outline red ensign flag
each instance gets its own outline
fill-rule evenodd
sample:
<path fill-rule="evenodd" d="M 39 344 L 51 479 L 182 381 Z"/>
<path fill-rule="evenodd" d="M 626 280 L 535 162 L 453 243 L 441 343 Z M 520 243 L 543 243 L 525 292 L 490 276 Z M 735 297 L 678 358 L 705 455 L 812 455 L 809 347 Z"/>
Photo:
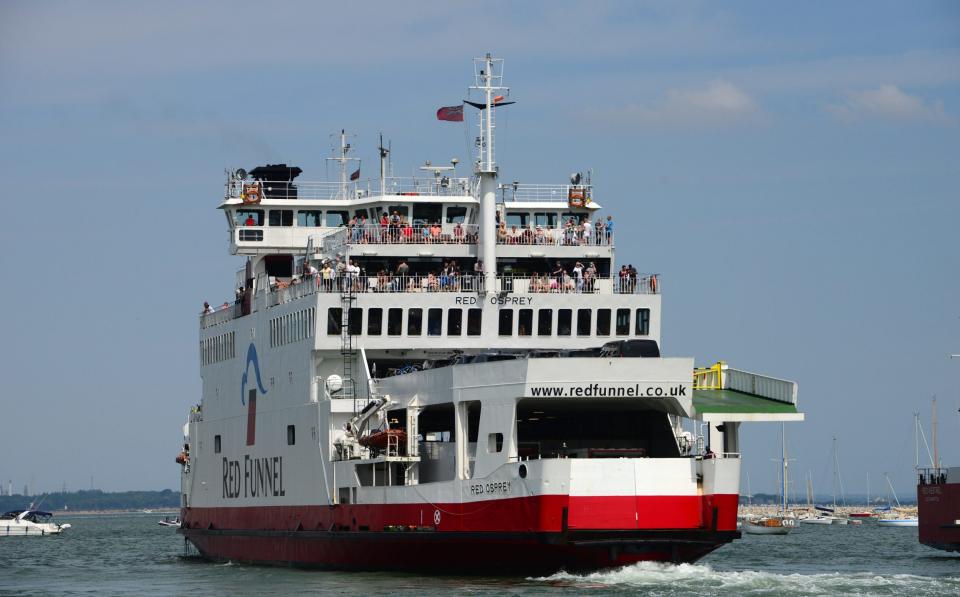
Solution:
<path fill-rule="evenodd" d="M 462 122 L 464 118 L 463 115 L 463 104 L 456 106 L 442 107 L 437 110 L 437 120 L 447 121 Z"/>

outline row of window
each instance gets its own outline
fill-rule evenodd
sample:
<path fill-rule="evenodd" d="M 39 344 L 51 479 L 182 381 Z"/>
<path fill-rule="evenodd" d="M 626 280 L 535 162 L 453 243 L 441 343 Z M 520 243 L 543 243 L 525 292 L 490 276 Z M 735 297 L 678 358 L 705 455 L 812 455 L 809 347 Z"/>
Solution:
<path fill-rule="evenodd" d="M 236 356 L 235 351 L 235 332 L 231 331 L 205 339 L 200 341 L 201 364 L 204 366 L 214 363 L 234 358 Z"/>
<path fill-rule="evenodd" d="M 409 216 L 410 208 L 406 205 L 393 205 L 383 208 L 354 210 L 352 216 L 349 210 L 301 210 L 273 209 L 266 212 L 266 223 L 264 218 L 265 212 L 261 209 L 237 209 L 235 217 L 236 226 L 255 226 L 288 227 L 293 226 L 295 220 L 298 227 L 332 227 L 345 226 L 352 217 L 365 217 L 368 224 L 379 223 L 374 221 L 385 211 L 389 217 L 396 213 L 407 221 L 414 223 L 434 222 L 459 223 L 464 224 L 467 218 L 468 206 L 446 206 L 445 211 L 442 204 L 418 204 L 413 204 L 412 221 Z"/>
<path fill-rule="evenodd" d="M 313 337 L 315 332 L 315 308 L 309 308 L 270 319 L 270 346 L 275 347 Z"/>
<path fill-rule="evenodd" d="M 500 336 L 593 336 L 628 335 L 649 336 L 650 310 L 646 308 L 636 309 L 634 314 L 630 308 L 610 309 L 513 309 L 505 308 L 498 311 L 498 332 Z M 467 336 L 479 336 L 482 332 L 482 309 L 446 308 L 446 319 L 442 308 L 388 308 L 385 333 L 389 336 L 422 336 L 425 330 L 427 336 L 462 336 L 465 330 Z M 366 308 L 367 324 L 364 328 L 364 308 L 351 308 L 348 317 L 351 335 L 384 335 L 384 308 Z M 328 309 L 327 335 L 340 335 L 342 324 L 342 309 L 336 307 Z M 464 322 L 464 310 L 468 314 Z"/>

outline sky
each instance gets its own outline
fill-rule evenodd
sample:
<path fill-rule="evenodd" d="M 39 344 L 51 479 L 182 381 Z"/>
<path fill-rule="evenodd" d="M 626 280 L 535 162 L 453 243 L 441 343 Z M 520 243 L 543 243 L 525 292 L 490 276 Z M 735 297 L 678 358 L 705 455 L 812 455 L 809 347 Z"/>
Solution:
<path fill-rule="evenodd" d="M 324 180 L 332 133 L 347 128 L 367 175 L 374 175 L 378 133 L 391 141 L 395 174 L 409 176 L 420 163 L 471 159 L 466 128 L 434 119 L 436 107 L 459 103 L 470 81 L 473 58 L 488 52 L 505 59 L 505 80 L 516 103 L 498 123 L 497 151 L 503 179 L 562 185 L 570 172 L 592 168 L 596 199 L 618 224 L 617 261 L 661 275 L 664 353 L 795 380 L 806 422 L 787 424 L 787 435 L 796 495 L 802 498 L 808 474 L 818 494 L 831 492 L 833 437 L 846 493 L 885 493 L 883 474 L 888 473 L 901 499 L 914 495 L 914 411 L 930 436 L 931 397 L 937 397 L 943 463 L 960 466 L 960 360 L 948 356 L 960 352 L 960 196 L 960 3 L 952 2 L 428 2 L 6 2 L 0 3 L 0 174 L 4 183 L 0 251 L 1 407 L 0 480 L 33 492 L 94 487 L 109 490 L 176 488 L 181 427 L 200 392 L 196 315 L 203 301 L 228 300 L 242 259 L 228 255 L 228 234 L 219 210 L 225 170 L 286 161 L 304 168 L 303 180 Z M 743 464 L 754 492 L 776 491 L 780 426 L 761 423 L 743 426 Z"/>

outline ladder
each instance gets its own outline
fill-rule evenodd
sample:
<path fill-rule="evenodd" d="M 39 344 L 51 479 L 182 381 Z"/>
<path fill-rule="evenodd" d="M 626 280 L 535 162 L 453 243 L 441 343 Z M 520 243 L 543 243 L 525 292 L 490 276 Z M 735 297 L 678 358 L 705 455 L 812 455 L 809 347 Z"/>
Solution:
<path fill-rule="evenodd" d="M 338 279 L 340 285 L 341 321 L 340 328 L 343 384 L 342 397 L 352 399 L 354 403 L 354 415 L 358 412 L 356 385 L 353 370 L 356 357 L 356 351 L 354 347 L 350 313 L 356 300 L 354 285 L 356 281 L 345 267 L 342 277 Z"/>

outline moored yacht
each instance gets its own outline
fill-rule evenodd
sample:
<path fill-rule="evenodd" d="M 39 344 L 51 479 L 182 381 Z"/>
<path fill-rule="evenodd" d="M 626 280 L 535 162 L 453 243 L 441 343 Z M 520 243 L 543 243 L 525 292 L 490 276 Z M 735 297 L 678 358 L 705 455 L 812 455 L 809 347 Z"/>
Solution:
<path fill-rule="evenodd" d="M 8 511 L 0 517 L 0 536 L 42 536 L 59 534 L 72 526 L 68 523 L 60 524 L 52 522 L 53 513 L 31 509 Z"/>

